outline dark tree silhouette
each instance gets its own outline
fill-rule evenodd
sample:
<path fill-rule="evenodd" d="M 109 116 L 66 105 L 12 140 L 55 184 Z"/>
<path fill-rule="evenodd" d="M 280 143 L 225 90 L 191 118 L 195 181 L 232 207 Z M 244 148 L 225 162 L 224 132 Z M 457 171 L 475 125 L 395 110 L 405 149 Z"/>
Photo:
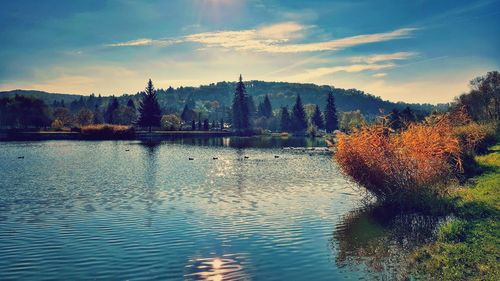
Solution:
<path fill-rule="evenodd" d="M 335 103 L 335 99 L 332 92 L 327 93 L 327 102 L 325 112 L 325 128 L 328 133 L 330 133 L 338 129 L 338 121 L 336 107 Z"/>
<path fill-rule="evenodd" d="M 312 116 L 311 120 L 313 124 L 314 125 L 319 129 L 323 129 L 324 127 L 324 122 L 322 114 L 318 105 L 316 105 L 315 110 Z"/>
<path fill-rule="evenodd" d="M 224 130 L 224 121 L 222 118 L 220 121 L 220 129 L 221 131 Z"/>
<path fill-rule="evenodd" d="M 208 131 L 209 129 L 209 123 L 208 119 L 204 119 L 203 126 L 203 130 Z"/>
<path fill-rule="evenodd" d="M 191 123 L 191 127 L 192 131 L 195 131 L 196 129 L 196 123 L 194 119 L 193 119 Z"/>
<path fill-rule="evenodd" d="M 416 116 L 412 109 L 410 107 L 406 107 L 402 112 L 401 110 L 401 115 L 402 121 L 406 124 L 417 121 L 416 120 Z"/>
<path fill-rule="evenodd" d="M 263 117 L 268 118 L 272 117 L 272 106 L 269 99 L 268 95 L 266 94 L 264 101 L 259 104 L 258 113 L 259 116 Z"/>
<path fill-rule="evenodd" d="M 134 101 L 131 99 L 129 99 L 127 103 L 127 106 L 135 110 L 136 108 Z"/>
<path fill-rule="evenodd" d="M 0 98 L 0 127 L 21 128 L 28 128 L 33 127 L 38 128 L 49 125 L 50 123 L 48 108 L 44 101 L 33 97 L 28 97 L 16 95 L 15 97 Z"/>
<path fill-rule="evenodd" d="M 465 107 L 471 116 L 475 121 L 496 122 L 500 121 L 500 73 L 497 71 L 490 71 L 486 75 L 477 77 L 470 82 L 470 86 L 471 90 L 469 92 L 458 97 L 454 106 L 456 108 Z"/>
<path fill-rule="evenodd" d="M 292 112 L 291 122 L 292 124 L 292 130 L 295 131 L 303 131 L 307 129 L 307 124 L 306 115 L 301 99 L 300 95 L 298 95 L 294 106 Z"/>
<path fill-rule="evenodd" d="M 403 127 L 402 116 L 399 110 L 394 108 L 388 116 L 388 126 L 394 130 L 399 130 Z"/>
<path fill-rule="evenodd" d="M 161 110 L 156 97 L 156 91 L 150 78 L 147 85 L 145 90 L 145 94 L 139 106 L 139 111 L 140 115 L 137 124 L 144 127 L 149 127 L 150 133 L 153 126 L 160 126 L 161 122 Z"/>
<path fill-rule="evenodd" d="M 109 101 L 108 106 L 105 113 L 105 119 L 106 123 L 113 124 L 117 123 L 117 111 L 119 107 L 119 102 L 117 98 L 113 96 L 111 100 Z"/>
<path fill-rule="evenodd" d="M 281 119 L 280 126 L 282 131 L 285 132 L 289 131 L 291 128 L 291 120 L 289 112 L 287 107 L 283 107 L 281 111 Z"/>
<path fill-rule="evenodd" d="M 184 121 L 190 121 L 188 120 L 189 108 L 187 104 L 186 104 L 183 109 L 183 110 L 181 114 L 181 119 Z"/>
<path fill-rule="evenodd" d="M 239 81 L 236 87 L 234 95 L 232 111 L 232 123 L 235 130 L 239 132 L 244 131 L 250 128 L 249 117 L 250 119 L 248 99 L 246 92 L 245 86 L 242 80 L 242 76 L 240 74 Z"/>

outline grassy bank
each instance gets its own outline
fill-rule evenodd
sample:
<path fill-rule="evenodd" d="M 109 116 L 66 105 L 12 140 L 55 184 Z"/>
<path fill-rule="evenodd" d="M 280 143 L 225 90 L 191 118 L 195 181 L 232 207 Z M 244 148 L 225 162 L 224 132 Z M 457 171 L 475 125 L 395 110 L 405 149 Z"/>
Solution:
<path fill-rule="evenodd" d="M 500 273 L 500 144 L 491 148 L 487 155 L 475 157 L 483 173 L 472 179 L 468 186 L 455 189 L 451 193 L 448 198 L 453 207 L 453 218 L 442 224 L 438 230 L 436 242 L 425 246 L 417 250 L 412 258 L 417 276 L 427 279 L 440 280 L 498 280 Z"/>

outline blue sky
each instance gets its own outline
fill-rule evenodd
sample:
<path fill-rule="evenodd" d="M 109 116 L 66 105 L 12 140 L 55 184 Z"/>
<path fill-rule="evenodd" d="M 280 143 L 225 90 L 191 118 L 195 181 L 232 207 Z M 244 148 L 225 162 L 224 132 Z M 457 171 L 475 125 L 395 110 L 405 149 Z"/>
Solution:
<path fill-rule="evenodd" d="M 158 1 L 108 0 L 63 1 L 53 0 L 39 1 L 2 1 L 0 15 L 0 90 L 23 89 L 36 89 L 54 92 L 114 95 L 136 92 L 143 89 L 148 78 L 152 78 L 157 87 L 197 85 L 221 81 L 235 81 L 241 72 L 244 78 L 250 80 L 309 82 L 347 88 L 357 88 L 393 101 L 425 102 L 435 103 L 451 101 L 453 97 L 467 90 L 467 82 L 474 77 L 500 68 L 500 0 L 460 1 L 347 1 L 299 0 L 295 1 L 259 0 L 180 0 Z"/>

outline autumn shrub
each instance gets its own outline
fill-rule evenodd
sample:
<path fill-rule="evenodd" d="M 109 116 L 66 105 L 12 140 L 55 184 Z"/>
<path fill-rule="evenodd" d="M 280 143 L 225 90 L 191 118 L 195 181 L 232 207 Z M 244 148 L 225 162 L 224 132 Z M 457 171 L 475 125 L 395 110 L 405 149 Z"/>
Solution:
<path fill-rule="evenodd" d="M 453 127 L 447 122 L 439 121 L 432 124 L 410 124 L 407 129 L 399 133 L 395 133 L 382 124 L 367 125 L 355 130 L 350 134 L 337 134 L 337 150 L 335 157 L 343 171 L 381 200 L 393 201 L 400 201 L 418 195 L 433 193 L 442 193 L 446 191 L 441 188 L 447 182 L 453 179 L 455 173 L 462 169 L 460 140 L 453 132 Z"/>
<path fill-rule="evenodd" d="M 130 138 L 134 136 L 135 132 L 133 127 L 122 125 L 100 124 L 94 125 L 89 125 L 81 127 L 81 132 L 83 136 L 88 138 L 95 139 L 121 139 Z"/>
<path fill-rule="evenodd" d="M 488 146 L 493 145 L 496 141 L 497 134 L 498 129 L 496 125 L 492 123 L 486 124 L 479 124 L 475 122 L 470 122 L 470 123 L 459 126 L 454 127 L 454 131 L 455 135 L 459 138 L 464 153 L 473 154 L 478 153 L 482 153 L 486 152 Z"/>

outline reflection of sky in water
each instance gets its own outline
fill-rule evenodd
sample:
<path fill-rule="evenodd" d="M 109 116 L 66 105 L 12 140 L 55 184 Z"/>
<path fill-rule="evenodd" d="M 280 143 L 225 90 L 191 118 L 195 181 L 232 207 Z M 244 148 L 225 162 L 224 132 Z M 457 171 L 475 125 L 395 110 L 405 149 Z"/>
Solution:
<path fill-rule="evenodd" d="M 337 267 L 331 246 L 332 234 L 344 215 L 359 205 L 360 198 L 352 192 L 350 183 L 343 179 L 328 154 L 285 150 L 278 148 L 279 144 L 264 144 L 265 149 L 255 148 L 241 149 L 228 144 L 233 140 L 205 139 L 176 141 L 152 144 L 140 142 L 77 142 L 65 141 L 0 143 L 0 166 L 3 172 L 0 182 L 0 261 L 0 279 L 23 279 L 64 277 L 68 279 L 140 279 L 144 277 L 154 279 L 183 278 L 207 280 L 232 279 L 293 279 L 303 275 L 312 280 L 355 279 L 366 274 L 361 271 Z M 16 159 L 23 154 L 25 159 Z"/>

